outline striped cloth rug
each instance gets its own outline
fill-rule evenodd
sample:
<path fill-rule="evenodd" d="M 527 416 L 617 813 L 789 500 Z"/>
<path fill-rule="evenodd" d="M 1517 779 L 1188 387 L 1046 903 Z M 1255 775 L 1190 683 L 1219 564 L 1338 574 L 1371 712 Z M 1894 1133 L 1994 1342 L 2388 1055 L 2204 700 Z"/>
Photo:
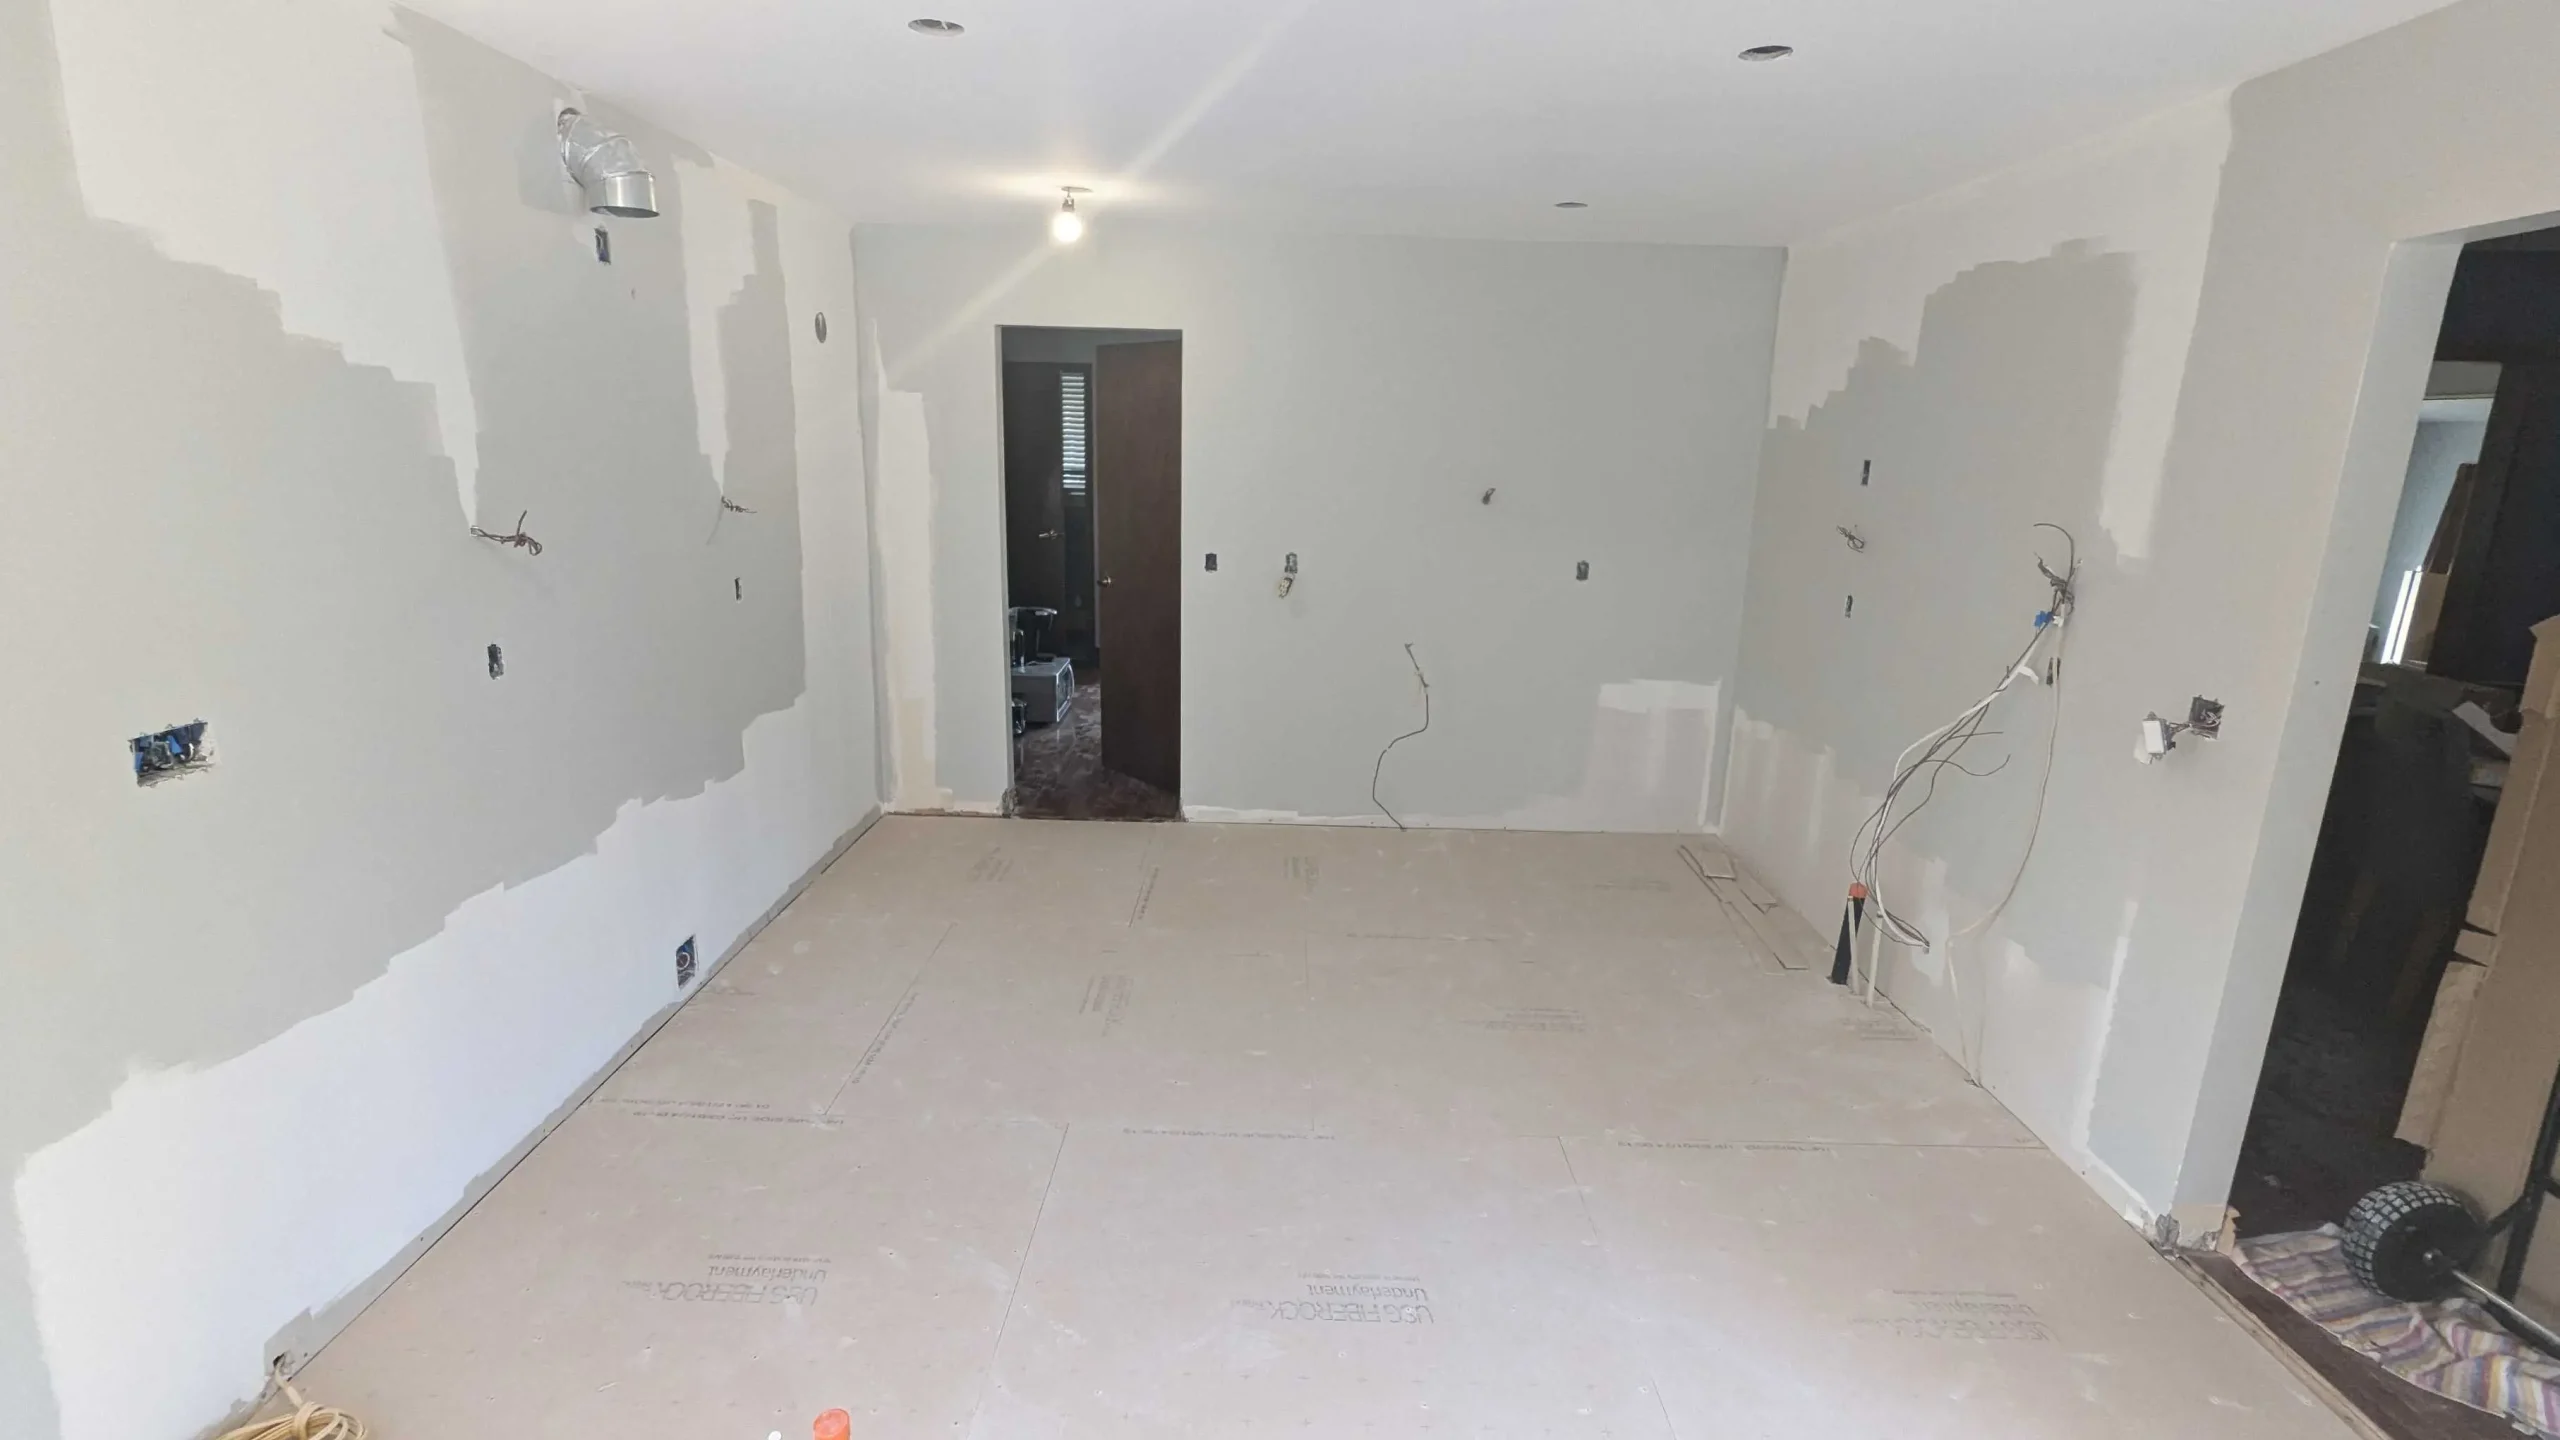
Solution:
<path fill-rule="evenodd" d="M 2560 1364 L 2502 1329 L 2486 1311 L 2469 1300 L 2447 1300 L 2418 1305 L 2399 1302 L 2362 1287 L 2349 1272 L 2337 1227 L 2325 1225 L 2318 1230 L 2239 1240 L 2236 1257 L 2242 1268 L 2264 1287 L 2353 1349 L 2421 1387 L 2533 1429 L 2544 1437 L 2560 1437 Z"/>

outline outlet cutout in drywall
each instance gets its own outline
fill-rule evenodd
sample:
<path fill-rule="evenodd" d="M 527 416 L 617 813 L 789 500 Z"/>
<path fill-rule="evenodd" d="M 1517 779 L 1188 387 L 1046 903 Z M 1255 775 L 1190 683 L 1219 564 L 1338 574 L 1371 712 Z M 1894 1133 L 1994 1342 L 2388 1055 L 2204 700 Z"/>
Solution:
<path fill-rule="evenodd" d="M 593 229 L 595 257 L 601 263 L 612 263 L 610 232 L 607 228 L 600 226 Z"/>
<path fill-rule="evenodd" d="M 733 577 L 733 600 L 743 601 L 742 577 Z"/>
<path fill-rule="evenodd" d="M 688 936 L 675 950 L 675 964 L 678 989 L 689 988 L 696 974 L 696 937 Z"/>
<path fill-rule="evenodd" d="M 211 763 L 211 752 L 206 740 L 207 722 L 197 721 L 132 738 L 128 744 L 137 785 L 148 786 L 204 768 Z"/>
<path fill-rule="evenodd" d="M 1871 459 L 1862 461 L 1860 481 L 1861 487 L 1867 487 L 1870 483 L 1872 467 Z"/>
<path fill-rule="evenodd" d="M 1576 565 L 1576 572 L 1575 577 L 1577 581 L 1588 581 L 1590 568 L 1588 561 L 1578 561 Z"/>
<path fill-rule="evenodd" d="M 501 647 L 494 642 L 486 646 L 486 661 L 489 678 L 494 679 L 501 678 L 504 673 L 504 659 Z"/>
<path fill-rule="evenodd" d="M 1218 568 L 1218 558 L 1216 552 L 1206 552 L 1205 557 L 1204 569 L 1208 572 L 1216 572 Z"/>

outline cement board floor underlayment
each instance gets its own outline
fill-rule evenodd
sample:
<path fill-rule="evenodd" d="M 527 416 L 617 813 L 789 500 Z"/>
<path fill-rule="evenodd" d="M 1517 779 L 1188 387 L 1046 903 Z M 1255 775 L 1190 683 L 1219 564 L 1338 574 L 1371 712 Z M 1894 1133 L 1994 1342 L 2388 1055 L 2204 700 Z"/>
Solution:
<path fill-rule="evenodd" d="M 1490 1436 L 1731 1437 L 2340 1437 L 2346 1427 L 1898 1014 L 1866 1007 L 1751 936 L 1699 877 L 1720 864 L 1709 842 L 1661 837 L 889 818 L 844 856 L 304 1372 L 304 1390 L 367 1417 L 383 1439 L 800 1440 L 818 1410 L 848 1408 L 856 1437 Z"/>

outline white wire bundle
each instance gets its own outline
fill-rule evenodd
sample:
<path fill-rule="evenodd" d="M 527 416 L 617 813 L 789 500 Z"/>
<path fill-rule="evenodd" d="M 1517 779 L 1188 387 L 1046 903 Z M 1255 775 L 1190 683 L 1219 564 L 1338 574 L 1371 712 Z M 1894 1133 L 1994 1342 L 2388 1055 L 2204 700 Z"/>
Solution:
<path fill-rule="evenodd" d="M 2076 541 L 2058 525 L 2042 524 L 2036 528 L 2057 530 L 2071 547 L 2068 560 L 2059 574 L 2039 558 L 2037 565 L 2053 591 L 2050 606 L 2036 618 L 2033 634 L 2005 671 L 1998 684 L 1953 719 L 1913 741 L 1897 757 L 1881 802 L 1852 838 L 1850 879 L 1861 887 L 1879 938 L 1925 952 L 1934 948 L 1927 933 L 1889 907 L 1881 880 L 1881 859 L 1886 843 L 1933 799 L 1941 773 L 1950 767 L 1978 778 L 1996 773 L 2000 766 L 1982 772 L 1967 769 L 1958 758 L 1971 742 L 1993 732 L 1983 728 L 1997 700 L 2022 679 L 2042 684 L 2044 665 L 2052 665 L 2057 697 L 2026 848 L 2000 900 L 1982 916 L 1949 938 L 1961 938 L 1985 926 L 2006 908 L 2026 870 L 2040 825 L 2059 726 L 2059 657 L 2076 591 Z M 1952 953 L 1946 967 L 1961 1042 L 1965 1039 L 1960 982 Z M 1868 965 L 1866 997 L 1872 1004 L 1881 967 L 1881 952 Z M 1901 808 L 1906 790 L 1925 773 L 1926 780 L 1916 800 Z M 1959 1053 L 1969 1075 L 1975 1071 L 1969 1053 Z M 2050 645 L 2051 655 L 2040 663 L 2038 654 Z"/>

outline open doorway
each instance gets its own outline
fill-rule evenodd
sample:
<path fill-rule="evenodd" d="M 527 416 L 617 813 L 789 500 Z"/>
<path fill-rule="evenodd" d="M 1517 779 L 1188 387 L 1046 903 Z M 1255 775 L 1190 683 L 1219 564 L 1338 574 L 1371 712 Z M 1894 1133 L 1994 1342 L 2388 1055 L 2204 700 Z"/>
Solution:
<path fill-rule="evenodd" d="M 2363 666 L 2342 741 L 2231 1198 L 2244 1237 L 2336 1224 L 2363 1194 L 2390 1181 L 2440 1176 L 2439 1131 L 2474 992 L 2499 942 L 2482 904 L 2499 879 L 2482 868 L 2493 830 L 2514 827 L 2533 797 L 2511 793 L 2538 623 L 2560 613 L 2560 231 L 2544 231 L 2466 246 L 2456 272 L 2372 614 Z M 2526 1105 L 2538 1111 L 2547 1066 Z M 2481 1194 L 2485 1205 L 2504 1205 L 2510 1194 Z"/>
<path fill-rule="evenodd" d="M 1014 732 L 1012 813 L 1036 818 L 1150 820 L 1180 817 L 1181 353 L 1180 332 L 1007 326 L 1001 331 L 1008 651 Z"/>

